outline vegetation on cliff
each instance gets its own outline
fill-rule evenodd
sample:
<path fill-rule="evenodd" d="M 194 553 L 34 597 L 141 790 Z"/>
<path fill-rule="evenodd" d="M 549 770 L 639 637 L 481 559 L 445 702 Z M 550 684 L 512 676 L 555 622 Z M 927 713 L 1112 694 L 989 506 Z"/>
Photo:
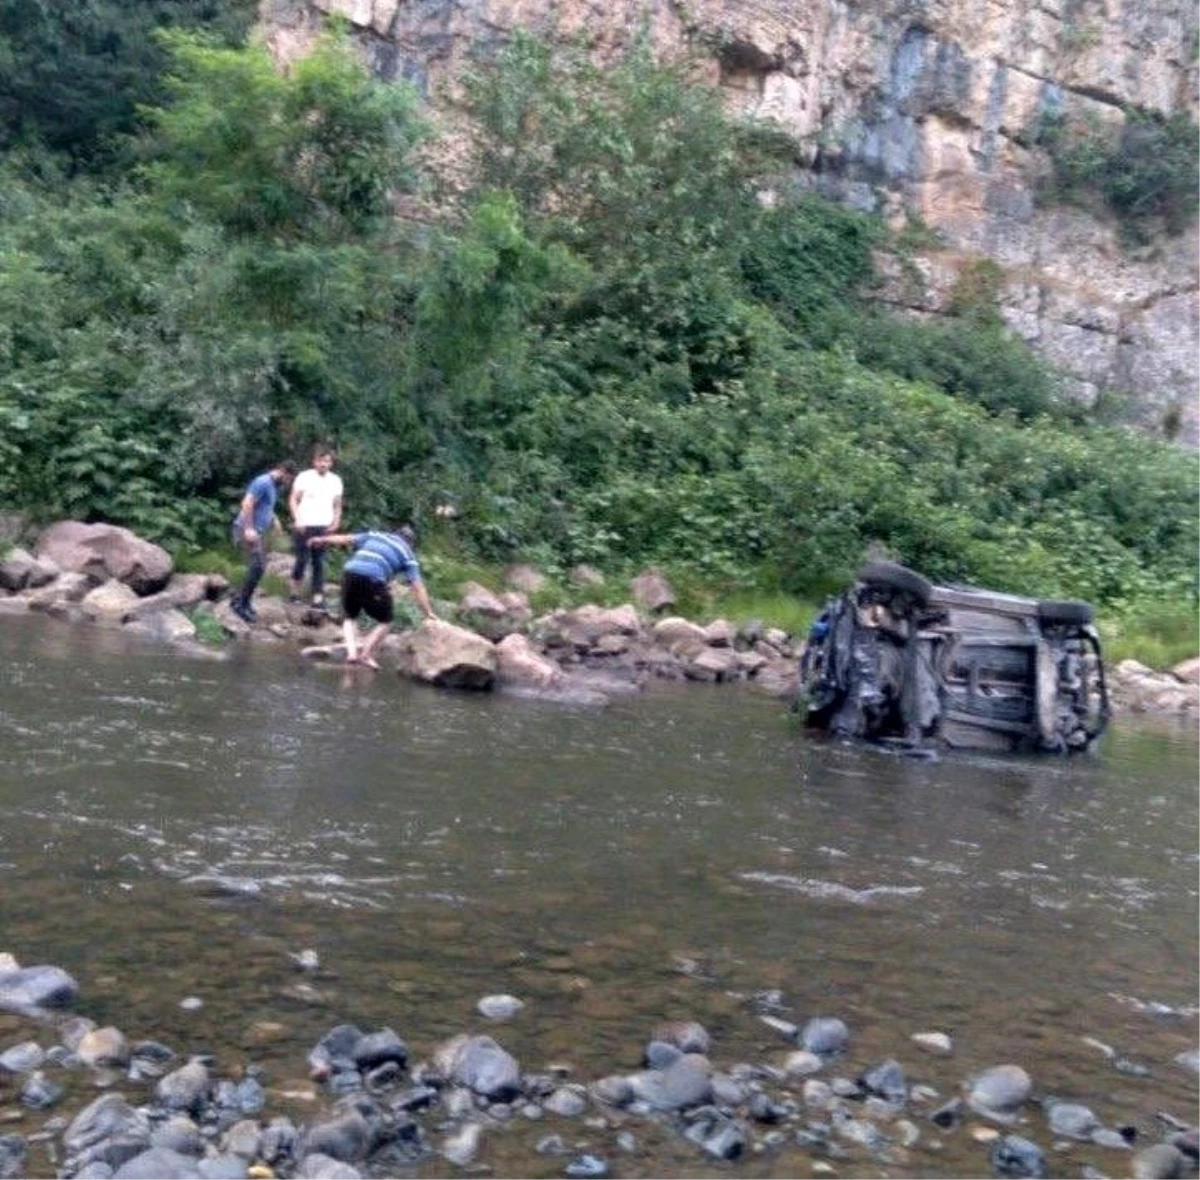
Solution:
<path fill-rule="evenodd" d="M 414 94 L 370 79 L 335 34 L 282 75 L 263 51 L 175 31 L 158 40 L 170 68 L 145 83 L 159 103 L 141 109 L 130 137 L 113 146 L 107 120 L 83 121 L 77 142 L 11 119 L 0 209 L 0 497 L 45 519 L 64 515 L 118 521 L 183 552 L 218 542 L 242 480 L 283 453 L 302 457 L 316 438 L 336 440 L 354 523 L 411 515 L 443 529 L 442 542 L 481 560 L 531 559 L 554 571 L 583 560 L 617 571 L 654 561 L 728 588 L 818 595 L 846 578 L 873 542 L 935 578 L 979 582 L 1040 595 L 1088 597 L 1125 614 L 1181 603 L 1192 621 L 1197 590 L 1196 458 L 1179 449 L 1092 422 L 1058 399 L 1055 380 L 1003 326 L 982 283 L 936 326 L 895 320 L 870 303 L 878 256 L 899 249 L 877 222 L 798 191 L 790 142 L 768 128 L 728 118 L 718 95 L 636 51 L 607 73 L 523 39 L 467 80 L 460 113 L 475 126 L 474 153 L 449 189 L 425 161 L 440 155 Z M 405 204 L 437 216 L 394 216 L 399 194 L 419 197 Z M 23 45 L 0 27 L 0 54 L 21 55 Z M 451 527 L 431 510 L 448 499 L 459 509 Z M 137 160 L 134 170 L 104 169 L 102 159 Z"/>

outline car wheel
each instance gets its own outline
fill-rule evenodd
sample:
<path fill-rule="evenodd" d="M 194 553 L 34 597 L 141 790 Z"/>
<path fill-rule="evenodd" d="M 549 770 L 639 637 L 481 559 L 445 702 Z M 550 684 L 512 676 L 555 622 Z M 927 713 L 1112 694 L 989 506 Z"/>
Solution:
<path fill-rule="evenodd" d="M 1042 623 L 1054 625 L 1086 625 L 1093 621 L 1093 610 L 1090 604 L 1081 601 L 1069 600 L 1043 600 L 1038 603 L 1038 617 Z"/>
<path fill-rule="evenodd" d="M 921 607 L 927 606 L 933 589 L 932 584 L 920 574 L 900 564 L 887 561 L 873 561 L 865 564 L 858 572 L 858 580 L 864 584 L 883 587 L 908 594 Z"/>

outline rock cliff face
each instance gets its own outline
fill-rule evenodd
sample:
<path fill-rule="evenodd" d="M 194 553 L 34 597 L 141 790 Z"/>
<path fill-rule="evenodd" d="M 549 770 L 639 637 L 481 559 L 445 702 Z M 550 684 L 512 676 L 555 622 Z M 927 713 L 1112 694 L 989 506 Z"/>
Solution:
<path fill-rule="evenodd" d="M 734 106 L 774 119 L 795 135 L 813 185 L 843 200 L 882 213 L 894 226 L 914 221 L 936 232 L 939 244 L 925 252 L 920 265 L 924 289 L 897 283 L 893 301 L 920 314 L 941 313 L 962 270 L 984 256 L 1000 266 L 1002 310 L 1010 325 L 1071 378 L 1073 393 L 1088 404 L 1105 395 L 1128 397 L 1136 421 L 1155 432 L 1171 423 L 1191 446 L 1199 444 L 1200 323 L 1196 230 L 1133 250 L 1121 245 L 1115 224 L 1075 208 L 1034 206 L 1035 183 L 1045 156 L 1022 145 L 1040 112 L 1120 122 L 1124 105 L 1195 115 L 1197 100 L 1197 10 L 1190 0 L 822 0 L 806 5 L 793 0 L 262 0 L 261 19 L 276 54 L 284 59 L 304 49 L 328 12 L 349 18 L 371 67 L 383 78 L 403 77 L 430 93 L 460 67 L 468 53 L 518 27 L 561 38 L 585 32 L 602 54 L 645 26 L 666 56 L 699 46 Z"/>

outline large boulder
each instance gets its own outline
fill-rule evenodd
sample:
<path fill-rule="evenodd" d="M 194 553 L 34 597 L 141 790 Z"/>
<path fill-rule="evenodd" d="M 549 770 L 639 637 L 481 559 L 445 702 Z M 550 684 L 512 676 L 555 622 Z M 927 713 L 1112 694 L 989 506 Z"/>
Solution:
<path fill-rule="evenodd" d="M 651 569 L 640 574 L 631 581 L 630 590 L 634 600 L 641 608 L 651 613 L 659 613 L 676 604 L 676 593 L 661 571 Z"/>
<path fill-rule="evenodd" d="M 534 628 L 549 646 L 574 648 L 579 651 L 587 651 L 606 635 L 636 635 L 641 633 L 641 622 L 634 607 L 630 603 L 608 609 L 591 603 L 574 609 L 557 611 L 536 621 Z"/>
<path fill-rule="evenodd" d="M 443 687 L 487 690 L 491 688 L 496 677 L 498 662 L 494 645 L 482 636 L 441 620 L 426 620 L 420 627 L 402 637 L 398 645 L 399 669 L 408 676 Z"/>
<path fill-rule="evenodd" d="M 561 683 L 564 675 L 559 667 L 541 654 L 526 636 L 514 633 L 509 635 L 496 644 L 497 668 L 499 681 L 506 684 L 530 685 L 542 688 L 552 687 Z"/>
<path fill-rule="evenodd" d="M 32 589 L 40 587 L 54 580 L 60 572 L 56 566 L 47 562 L 40 562 L 24 549 L 17 547 L 12 550 L 0 564 L 0 588 L 15 592 L 28 588 Z"/>
<path fill-rule="evenodd" d="M 51 561 L 64 571 L 83 573 L 98 583 L 113 578 L 131 587 L 139 596 L 155 593 L 166 585 L 173 571 L 173 561 L 169 554 L 159 546 L 138 537 L 130 530 L 109 524 L 87 524 L 76 521 L 63 521 L 50 526 L 37 541 L 38 561 Z"/>

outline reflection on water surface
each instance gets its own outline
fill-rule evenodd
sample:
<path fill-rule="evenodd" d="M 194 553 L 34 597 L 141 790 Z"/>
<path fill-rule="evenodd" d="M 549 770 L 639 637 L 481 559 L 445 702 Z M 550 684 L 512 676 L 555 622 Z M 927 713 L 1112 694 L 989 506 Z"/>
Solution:
<path fill-rule="evenodd" d="M 307 665 L 283 650 L 250 650 L 227 662 L 184 660 L 99 630 L 0 617 L 0 740 L 5 751 L 0 837 L 4 948 L 26 963 L 56 962 L 80 979 L 87 1016 L 226 1060 L 262 1062 L 272 1079 L 303 1078 L 305 1051 L 335 1022 L 394 1026 L 422 1056 L 443 1036 L 483 1026 L 473 1007 L 482 994 L 511 991 L 527 1003 L 517 1020 L 490 1030 L 531 1070 L 565 1059 L 582 1081 L 636 1068 L 648 1032 L 662 1018 L 698 1019 L 711 1032 L 717 1064 L 780 1062 L 789 1048 L 760 1019 L 754 996 L 778 989 L 786 1019 L 841 1015 L 853 1032 L 845 1077 L 894 1056 L 911 1075 L 949 1097 L 968 1074 L 1001 1061 L 1022 1063 L 1041 1090 L 1091 1105 L 1108 1124 L 1139 1123 L 1151 1134 L 1156 1109 L 1195 1119 L 1196 1078 L 1173 1059 L 1197 1044 L 1197 737 L 1190 726 L 1116 727 L 1093 756 L 1067 761 L 963 756 L 922 763 L 804 736 L 775 702 L 731 688 L 663 685 L 599 711 L 562 709 L 492 697 L 449 695 L 383 677 Z M 934 1150 L 928 1135 L 888 1175 L 960 1175 L 981 1171 L 980 1147 L 959 1135 Z M 687 1144 L 647 1136 L 644 1153 L 621 1163 L 622 1175 L 716 1174 Z M 529 1147 L 546 1129 L 507 1141 L 487 1162 L 511 1174 L 555 1174 Z M 911 1034 L 932 1029 L 954 1037 L 955 1057 L 934 1060 L 913 1049 Z M 1086 1038 L 1101 1041 L 1149 1067 L 1147 1077 L 1120 1075 Z M 796 1153 L 738 1164 L 746 1174 L 795 1175 Z M 289 953 L 312 947 L 323 963 L 304 991 Z M 1077 1144 L 1070 1165 L 1125 1169 L 1099 1149 Z M 179 1009 L 185 996 L 204 999 L 198 1012 Z M 1048 1145 L 1044 1125 L 1027 1132 Z"/>

